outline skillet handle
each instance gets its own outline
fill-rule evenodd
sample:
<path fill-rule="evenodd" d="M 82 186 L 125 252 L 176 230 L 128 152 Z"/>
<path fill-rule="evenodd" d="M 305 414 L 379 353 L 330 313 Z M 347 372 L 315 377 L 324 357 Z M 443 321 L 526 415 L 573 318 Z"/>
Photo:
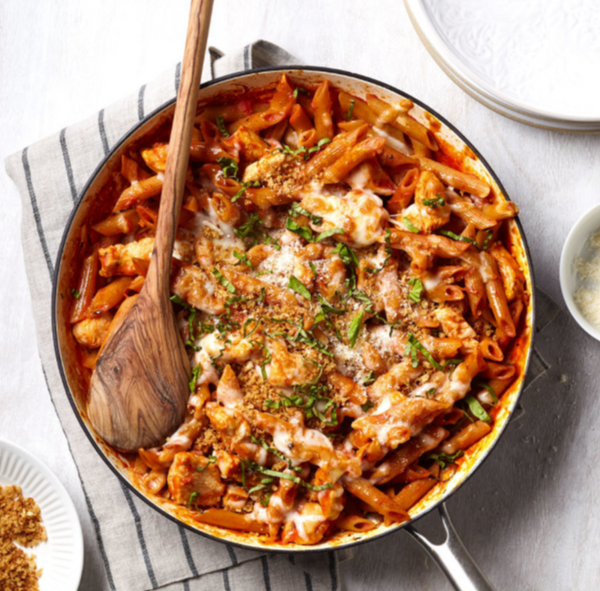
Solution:
<path fill-rule="evenodd" d="M 494 591 L 494 588 L 479 568 L 459 538 L 449 517 L 446 505 L 442 502 L 439 507 L 439 512 L 446 534 L 445 540 L 440 544 L 434 544 L 410 525 L 404 529 L 419 542 L 435 561 L 457 591 Z"/>

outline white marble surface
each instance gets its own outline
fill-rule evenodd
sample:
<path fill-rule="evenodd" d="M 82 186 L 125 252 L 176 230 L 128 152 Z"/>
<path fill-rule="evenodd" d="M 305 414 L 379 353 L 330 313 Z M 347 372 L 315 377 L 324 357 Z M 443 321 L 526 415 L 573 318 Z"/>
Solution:
<path fill-rule="evenodd" d="M 279 44 L 309 64 L 338 67 L 380 79 L 420 98 L 457 125 L 483 153 L 523 212 L 521 216 L 532 249 L 537 283 L 564 308 L 558 284 L 558 261 L 563 240 L 574 221 L 600 198 L 600 137 L 558 134 L 530 128 L 508 120 L 482 107 L 448 80 L 421 45 L 399 0 L 379 0 L 367 3 L 356 0 L 217 0 L 209 42 L 225 51 L 261 37 Z M 597 552 L 600 535 L 600 508 L 596 492 L 599 484 L 598 451 L 600 440 L 596 412 L 600 410 L 598 378 L 599 344 L 583 333 L 565 312 L 538 338 L 537 347 L 552 368 L 523 398 L 526 414 L 513 424 L 483 467 L 448 504 L 458 532 L 498 590 L 553 591 L 600 588 Z M 182 57 L 188 3 L 145 0 L 79 2 L 74 0 L 3 0 L 0 4 L 0 154 L 2 158 L 32 142 L 93 113 L 143 84 Z M 20 242 L 20 204 L 16 190 L 2 168 L 0 180 L 0 436 L 24 446 L 50 466 L 71 493 L 82 519 L 86 542 L 86 563 L 81 590 L 98 591 L 103 576 L 78 479 L 45 385 L 39 360 Z M 449 585 L 421 549 L 402 532 L 357 549 L 354 560 L 343 565 L 346 588 L 352 591 L 450 589 Z M 419 527 L 430 530 L 436 525 L 430 520 Z"/>

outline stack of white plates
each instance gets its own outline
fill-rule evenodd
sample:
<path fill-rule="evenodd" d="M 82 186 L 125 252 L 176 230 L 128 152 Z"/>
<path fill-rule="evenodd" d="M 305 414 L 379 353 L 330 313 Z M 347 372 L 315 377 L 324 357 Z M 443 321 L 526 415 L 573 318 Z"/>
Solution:
<path fill-rule="evenodd" d="M 413 25 L 430 54 L 453 81 L 484 105 L 503 115 L 524 123 L 554 130 L 577 132 L 600 132 L 600 0 L 404 0 Z"/>

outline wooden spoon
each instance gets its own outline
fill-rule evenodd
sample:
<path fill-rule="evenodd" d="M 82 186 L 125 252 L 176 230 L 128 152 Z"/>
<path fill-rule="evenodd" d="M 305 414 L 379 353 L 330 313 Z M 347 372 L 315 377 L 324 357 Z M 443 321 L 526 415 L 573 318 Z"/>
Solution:
<path fill-rule="evenodd" d="M 88 406 L 88 416 L 97 433 L 109 444 L 121 450 L 130 451 L 159 445 L 182 424 L 189 393 L 190 366 L 183 342 L 176 328 L 170 296 L 170 272 L 175 233 L 181 208 L 199 86 L 213 4 L 213 0 L 192 0 L 180 85 L 171 134 L 153 253 L 144 286 L 133 306 L 120 325 L 108 339 L 97 362 L 91 381 L 91 391 Z"/>

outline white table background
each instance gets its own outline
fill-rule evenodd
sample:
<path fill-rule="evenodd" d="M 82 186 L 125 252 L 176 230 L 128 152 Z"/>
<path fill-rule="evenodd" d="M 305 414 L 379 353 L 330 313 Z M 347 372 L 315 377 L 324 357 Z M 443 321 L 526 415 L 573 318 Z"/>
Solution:
<path fill-rule="evenodd" d="M 600 507 L 597 492 L 600 481 L 598 410 L 600 345 L 581 331 L 567 313 L 560 294 L 557 271 L 561 247 L 570 227 L 600 196 L 600 136 L 557 134 L 524 126 L 485 109 L 452 83 L 431 59 L 414 32 L 400 0 L 262 0 L 217 0 L 208 44 L 226 51 L 260 38 L 276 42 L 308 64 L 338 67 L 388 82 L 423 100 L 462 130 L 481 151 L 521 209 L 521 218 L 531 246 L 537 283 L 559 303 L 563 311 L 537 341 L 537 347 L 552 369 L 523 396 L 524 415 L 513 423 L 487 462 L 449 503 L 457 530 L 479 564 L 499 590 L 546 591 L 600 589 Z M 187 1 L 131 0 L 1 0 L 0 5 L 0 158 L 118 101 L 182 58 L 188 8 Z M 46 388 L 38 355 L 20 239 L 21 207 L 17 192 L 2 167 L 0 179 L 0 436 L 22 445 L 49 465 L 71 493 L 82 521 L 86 546 L 86 560 L 81 591 L 103 590 L 103 572 L 77 474 Z M 406 534 L 401 532 L 357 549 L 354 559 L 342 566 L 346 588 L 352 591 L 451 589 L 437 568 Z M 434 532 L 436 519 L 427 518 L 420 528 Z"/>

